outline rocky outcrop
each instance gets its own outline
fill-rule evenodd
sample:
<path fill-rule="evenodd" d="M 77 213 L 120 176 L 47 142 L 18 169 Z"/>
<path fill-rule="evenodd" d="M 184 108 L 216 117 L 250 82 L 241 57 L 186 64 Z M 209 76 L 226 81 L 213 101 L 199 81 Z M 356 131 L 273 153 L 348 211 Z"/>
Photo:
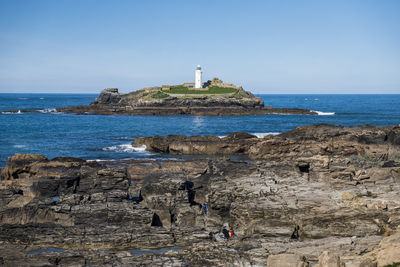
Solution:
<path fill-rule="evenodd" d="M 133 145 L 138 146 L 145 145 L 149 151 L 175 154 L 192 155 L 200 154 L 207 155 L 229 154 L 230 155 L 246 155 L 253 159 L 270 159 L 279 160 L 280 158 L 318 155 L 327 157 L 335 155 L 340 156 L 360 155 L 369 154 L 375 157 L 381 156 L 380 161 L 386 166 L 397 166 L 395 162 L 389 158 L 390 149 L 397 151 L 399 144 L 397 141 L 400 135 L 400 126 L 381 127 L 369 126 L 347 127 L 325 124 L 317 124 L 308 126 L 299 127 L 292 131 L 276 135 L 268 135 L 263 138 L 258 138 L 253 135 L 242 133 L 233 133 L 225 137 L 221 138 L 213 136 L 195 136 L 189 137 L 181 135 L 157 136 L 152 137 L 136 138 Z M 303 163 L 301 168 L 307 168 L 307 164 Z"/>
<path fill-rule="evenodd" d="M 307 114 L 316 115 L 316 112 L 302 109 L 290 108 L 282 108 L 264 107 L 264 102 L 259 98 L 239 87 L 236 93 L 220 94 L 172 94 L 167 91 L 163 91 L 161 87 L 152 87 L 125 94 L 120 94 L 116 88 L 109 88 L 102 91 L 99 96 L 94 102 L 87 106 L 80 106 L 61 108 L 57 108 L 57 112 L 84 114 L 95 114 L 108 115 L 113 114 L 136 115 L 205 115 L 214 116 L 237 115 L 253 115 L 283 113 L 284 114 Z"/>
<path fill-rule="evenodd" d="M 240 144 L 252 159 L 202 158 L 179 160 L 127 160 L 97 163 L 71 158 L 56 158 L 50 160 L 38 155 L 14 155 L 1 172 L 4 176 L 0 184 L 0 260 L 5 266 L 63 265 L 226 266 L 337 266 L 383 266 L 397 262 L 400 219 L 400 148 L 396 142 L 398 127 L 343 127 L 327 125 L 316 125 L 302 128 L 273 137 L 257 138 L 251 135 L 236 133 L 223 138 L 213 137 L 192 137 L 172 136 L 167 143 L 162 139 L 141 139 L 160 151 L 184 151 L 170 148 L 173 142 L 184 142 L 191 148 L 201 142 L 202 151 L 210 151 L 205 144 L 222 142 L 234 151 L 235 143 Z M 233 229 L 238 235 L 228 240 L 220 234 L 224 224 Z M 208 203 L 208 216 L 202 211 L 201 205 Z"/>
<path fill-rule="evenodd" d="M 248 154 L 250 146 L 258 142 L 257 136 L 245 133 L 231 133 L 227 137 L 221 138 L 214 136 L 194 136 L 188 137 L 181 135 L 171 135 L 163 137 L 157 136 L 152 137 L 136 138 L 133 145 L 137 146 L 146 145 L 148 151 L 175 154 L 200 155 L 225 155 Z"/>
<path fill-rule="evenodd" d="M 111 105 L 118 104 L 122 98 L 120 93 L 119 93 L 117 88 L 107 88 L 102 91 L 99 96 L 93 103 L 92 105 Z"/>
<path fill-rule="evenodd" d="M 192 97 L 187 96 L 185 97 L 178 97 L 173 95 L 169 97 L 159 99 L 149 98 L 131 98 L 128 94 L 125 98 L 123 94 L 120 102 L 121 104 L 128 105 L 134 107 L 184 107 L 188 108 L 199 107 L 205 107 L 212 108 L 216 107 L 221 108 L 225 107 L 238 108 L 248 109 L 257 108 L 261 108 L 264 106 L 264 102 L 258 97 L 253 96 L 239 99 L 238 98 L 223 96 L 225 95 L 201 95 L 199 96 L 195 95 Z"/>
<path fill-rule="evenodd" d="M 360 267 L 372 267 L 376 266 L 378 267 L 393 266 L 397 266 L 394 264 L 400 265 L 400 230 L 387 237 L 383 238 L 378 247 L 373 250 L 362 257 L 361 264 L 360 262 Z"/>
<path fill-rule="evenodd" d="M 30 168 L 33 163 L 44 162 L 48 160 L 47 158 L 41 155 L 25 154 L 15 154 L 13 157 L 8 159 L 6 167 L 3 169 L 1 169 L 0 174 L 3 180 L 8 180 L 22 178 L 30 172 Z"/>
<path fill-rule="evenodd" d="M 169 94 L 163 91 L 161 87 L 152 87 L 133 92 L 126 94 L 119 93 L 117 88 L 108 88 L 103 90 L 95 101 L 89 105 L 57 108 L 50 112 L 74 113 L 81 115 L 88 115 L 92 114 L 105 115 L 185 115 L 208 116 L 256 115 L 269 114 L 294 114 L 317 115 L 317 112 L 303 109 L 291 108 L 281 108 L 265 107 L 263 101 L 249 92 L 245 91 L 240 87 L 235 94 L 188 94 L 190 95 Z M 1 113 L 38 113 L 44 111 L 38 110 L 8 110 Z"/>

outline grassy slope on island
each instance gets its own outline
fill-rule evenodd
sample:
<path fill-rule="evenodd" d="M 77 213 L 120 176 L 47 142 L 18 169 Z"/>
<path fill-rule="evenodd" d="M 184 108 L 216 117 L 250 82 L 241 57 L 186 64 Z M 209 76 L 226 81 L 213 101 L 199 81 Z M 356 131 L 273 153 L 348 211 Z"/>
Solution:
<path fill-rule="evenodd" d="M 161 99 L 169 97 L 169 95 L 164 93 L 165 92 L 159 91 L 157 92 L 151 96 L 152 98 L 157 99 Z"/>
<path fill-rule="evenodd" d="M 190 98 L 195 97 L 219 95 L 229 98 L 233 98 L 240 99 L 249 97 L 246 93 L 242 88 L 235 88 L 227 87 L 211 86 L 206 89 L 201 90 L 195 89 L 190 89 L 187 87 L 181 85 L 171 86 L 169 90 L 164 90 L 160 87 L 154 87 L 146 88 L 126 94 L 125 98 L 129 100 L 133 101 L 133 99 L 163 99 L 171 97 L 186 98 Z"/>
<path fill-rule="evenodd" d="M 224 94 L 233 93 L 237 92 L 237 89 L 233 88 L 223 87 L 217 87 L 215 86 L 211 87 L 210 86 L 208 90 L 194 90 L 196 89 L 191 90 L 186 87 L 182 86 L 174 86 L 176 87 L 171 87 L 170 90 L 166 91 L 167 93 L 174 94 Z"/>

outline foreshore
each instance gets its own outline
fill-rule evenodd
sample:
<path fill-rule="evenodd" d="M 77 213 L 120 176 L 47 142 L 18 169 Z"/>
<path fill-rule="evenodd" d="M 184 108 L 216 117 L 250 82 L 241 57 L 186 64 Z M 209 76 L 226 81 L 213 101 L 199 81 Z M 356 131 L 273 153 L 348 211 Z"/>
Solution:
<path fill-rule="evenodd" d="M 204 155 L 193 159 L 156 161 L 151 159 L 98 162 L 72 158 L 55 158 L 50 160 L 40 155 L 18 154 L 8 159 L 6 167 L 1 170 L 2 180 L 0 184 L 1 204 L 0 251 L 2 263 L 6 265 L 58 264 L 65 265 L 103 264 L 132 265 L 215 265 L 279 266 L 283 262 L 292 262 L 296 267 L 319 263 L 320 267 L 327 261 L 356 266 L 382 266 L 399 262 L 400 218 L 400 126 L 377 127 L 371 126 L 347 127 L 321 124 L 301 127 L 289 132 L 260 138 L 246 133 L 233 133 L 223 138 L 174 136 L 137 138 L 134 145 L 146 145 L 149 151 L 175 154 Z M 230 239 L 220 238 L 223 224 L 236 231 L 237 236 Z M 246 155 L 246 160 L 230 160 L 228 155 Z M 206 201 L 209 207 L 207 216 L 200 208 Z"/>

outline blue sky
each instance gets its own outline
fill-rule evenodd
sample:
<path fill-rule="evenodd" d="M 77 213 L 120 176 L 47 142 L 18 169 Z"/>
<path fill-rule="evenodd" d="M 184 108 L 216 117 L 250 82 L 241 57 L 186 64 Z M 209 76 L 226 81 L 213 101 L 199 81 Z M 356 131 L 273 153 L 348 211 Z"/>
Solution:
<path fill-rule="evenodd" d="M 400 1 L 379 0 L 283 1 L 151 1 L 52 0 L 46 1 L 0 0 L 0 93 L 22 92 L 95 93 L 106 87 L 116 87 L 125 92 L 145 87 L 194 81 L 194 70 L 197 64 L 202 64 L 204 79 L 218 77 L 225 81 L 232 82 L 256 93 L 276 94 L 291 93 L 400 93 Z"/>

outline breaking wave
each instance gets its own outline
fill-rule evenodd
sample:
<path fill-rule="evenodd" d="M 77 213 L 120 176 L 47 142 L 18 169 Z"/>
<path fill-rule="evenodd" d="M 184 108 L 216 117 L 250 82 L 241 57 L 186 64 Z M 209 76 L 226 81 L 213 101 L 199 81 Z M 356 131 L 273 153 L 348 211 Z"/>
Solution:
<path fill-rule="evenodd" d="M 268 132 L 264 133 L 249 133 L 256 136 L 259 138 L 262 138 L 268 135 L 277 135 L 281 133 L 278 132 Z M 228 137 L 225 135 L 223 136 L 216 136 L 222 139 L 223 138 Z"/>
<path fill-rule="evenodd" d="M 259 138 L 263 138 L 268 135 L 277 135 L 281 133 L 278 132 L 268 132 L 264 133 L 250 133 L 258 137 Z"/>
<path fill-rule="evenodd" d="M 39 110 L 39 112 L 44 113 L 51 113 L 60 114 L 63 112 L 59 112 L 54 108 L 47 108 L 45 109 Z"/>
<path fill-rule="evenodd" d="M 110 160 L 104 159 L 89 159 L 85 161 L 90 162 L 102 162 L 111 161 L 115 161 L 111 159 Z"/>
<path fill-rule="evenodd" d="M 319 115 L 325 116 L 330 115 L 335 115 L 335 112 L 326 112 L 316 111 L 312 111 L 315 112 Z"/>
<path fill-rule="evenodd" d="M 146 145 L 144 145 L 137 147 L 132 146 L 129 142 L 128 144 L 114 145 L 115 146 L 106 147 L 101 150 L 105 151 L 122 152 L 129 153 L 133 153 L 138 152 L 143 153 L 147 152 L 146 149 Z"/>
<path fill-rule="evenodd" d="M 1 112 L 1 114 L 22 114 L 21 110 L 16 111 L 18 112 Z"/>

